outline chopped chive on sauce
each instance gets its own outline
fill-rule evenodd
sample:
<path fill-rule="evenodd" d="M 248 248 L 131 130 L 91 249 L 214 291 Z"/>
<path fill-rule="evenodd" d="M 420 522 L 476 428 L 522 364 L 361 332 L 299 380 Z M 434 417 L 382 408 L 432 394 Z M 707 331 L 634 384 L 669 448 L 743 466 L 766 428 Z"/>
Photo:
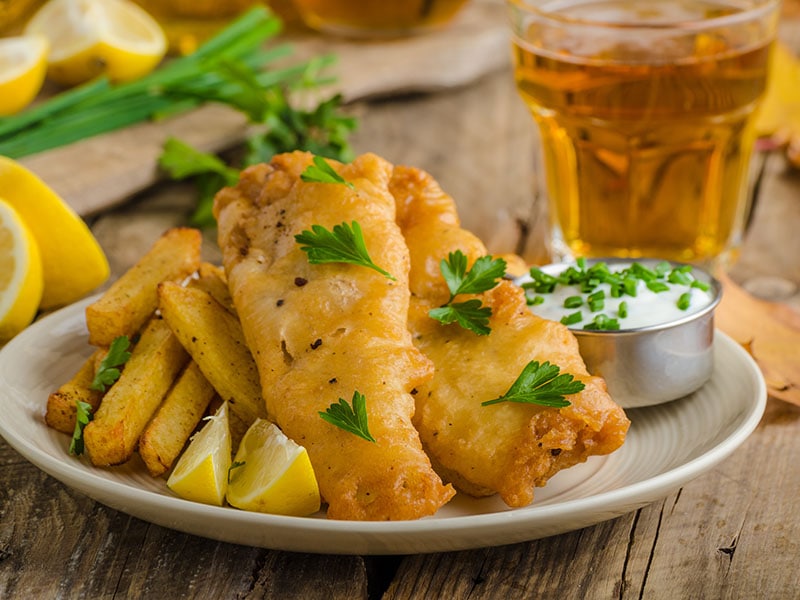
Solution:
<path fill-rule="evenodd" d="M 557 272 L 536 267 L 532 268 L 527 276 L 518 279 L 517 283 L 525 290 L 527 303 L 531 311 L 542 317 L 563 323 L 573 329 L 598 330 L 630 329 L 659 324 L 684 317 L 686 313 L 700 310 L 714 301 L 714 294 L 708 281 L 697 278 L 691 265 L 674 265 L 667 261 L 641 263 L 636 261 L 609 264 L 601 261 L 591 263 L 580 257 L 575 263 L 566 266 Z"/>

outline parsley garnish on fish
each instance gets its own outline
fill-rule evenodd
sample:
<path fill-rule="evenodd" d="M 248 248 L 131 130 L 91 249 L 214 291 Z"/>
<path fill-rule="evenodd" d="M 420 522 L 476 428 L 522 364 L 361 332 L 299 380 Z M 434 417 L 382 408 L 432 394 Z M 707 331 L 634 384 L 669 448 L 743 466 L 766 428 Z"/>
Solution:
<path fill-rule="evenodd" d="M 102 360 L 96 372 L 90 387 L 93 390 L 104 392 L 106 391 L 106 386 L 110 386 L 119 378 L 121 373 L 119 368 L 127 362 L 131 355 L 128 349 L 130 345 L 130 339 L 126 336 L 119 336 L 112 341 L 107 354 Z"/>
<path fill-rule="evenodd" d="M 534 404 L 557 408 L 561 408 L 571 405 L 564 397 L 582 391 L 585 387 L 584 383 L 574 380 L 573 375 L 566 373 L 560 374 L 560 367 L 547 361 L 541 364 L 537 361 L 531 361 L 525 367 L 519 376 L 506 393 L 495 399 L 482 402 L 482 407 L 507 401 Z"/>
<path fill-rule="evenodd" d="M 347 181 L 339 175 L 323 157 L 317 155 L 313 157 L 313 164 L 306 167 L 300 176 L 303 182 L 318 183 L 343 184 L 354 190 L 355 186 L 352 183 Z"/>
<path fill-rule="evenodd" d="M 76 424 L 70 444 L 69 449 L 69 454 L 79 455 L 83 454 L 84 450 L 83 430 L 88 423 L 92 420 L 91 405 L 78 399 L 76 402 Z"/>
<path fill-rule="evenodd" d="M 324 413 L 321 411 L 318 413 L 322 419 L 342 429 L 360 437 L 368 441 L 375 442 L 375 438 L 369 433 L 365 396 L 356 390 L 353 395 L 352 400 L 352 405 L 342 398 L 336 403 L 331 404 Z"/>
<path fill-rule="evenodd" d="M 464 302 L 454 303 L 454 298 L 460 294 L 477 294 L 494 288 L 499 280 L 505 275 L 506 263 L 504 259 L 494 259 L 490 256 L 484 256 L 477 259 L 471 269 L 467 270 L 467 256 L 457 249 L 440 262 L 440 269 L 450 292 L 450 298 L 443 306 L 429 311 L 430 317 L 444 324 L 457 323 L 462 327 L 480 335 L 488 335 L 491 330 L 488 325 L 492 312 L 490 307 L 484 307 L 479 299 L 472 299 Z"/>
<path fill-rule="evenodd" d="M 318 224 L 312 225 L 311 231 L 305 230 L 299 234 L 295 235 L 296 242 L 301 245 L 301 250 L 307 253 L 309 263 L 313 264 L 332 263 L 350 263 L 370 268 L 382 274 L 392 280 L 396 280 L 392 275 L 375 264 L 371 259 L 367 250 L 362 231 L 359 223 L 354 220 L 350 226 L 345 222 L 333 227 L 332 231 Z"/>

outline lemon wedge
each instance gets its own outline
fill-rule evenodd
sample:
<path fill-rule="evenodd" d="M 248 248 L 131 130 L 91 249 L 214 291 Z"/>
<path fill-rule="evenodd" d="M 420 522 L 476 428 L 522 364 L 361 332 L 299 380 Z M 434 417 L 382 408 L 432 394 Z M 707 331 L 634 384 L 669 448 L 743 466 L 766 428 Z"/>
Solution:
<path fill-rule="evenodd" d="M 0 344 L 6 342 L 32 322 L 37 311 L 43 288 L 42 269 L 38 250 L 35 240 L 22 219 L 10 204 L 0 199 Z"/>
<path fill-rule="evenodd" d="M 257 419 L 245 433 L 234 459 L 227 495 L 228 504 L 244 510 L 294 516 L 305 516 L 320 510 L 320 497 L 317 481 L 305 448 L 292 441 L 275 425 L 263 419 Z"/>
<path fill-rule="evenodd" d="M 25 29 L 26 33 L 43 35 L 49 40 L 51 48 L 48 60 L 48 75 L 52 80 L 65 85 L 74 85 L 104 74 L 115 82 L 129 81 L 141 77 L 154 69 L 166 53 L 167 46 L 165 34 L 156 21 L 145 11 L 128 0 L 49 0 L 31 19 Z"/>
<path fill-rule="evenodd" d="M 50 188 L 33 173 L 14 160 L 0 156 L 0 192 L 7 203 L 11 205 L 20 216 L 35 240 L 40 253 L 44 285 L 40 307 L 48 309 L 71 303 L 83 297 L 104 282 L 109 277 L 109 264 L 103 251 L 84 221 Z"/>
<path fill-rule="evenodd" d="M 17 113 L 31 103 L 42 87 L 45 77 L 47 65 L 47 57 L 49 45 L 45 37 L 38 35 L 30 35 L 0 39 L 0 116 L 6 116 Z"/>
<path fill-rule="evenodd" d="M 224 502 L 227 486 L 228 474 L 231 464 L 231 440 L 229 424 L 228 405 L 226 401 L 192 439 L 184 452 L 179 459 L 167 482 L 167 486 L 180 497 L 193 501 L 221 506 Z"/>

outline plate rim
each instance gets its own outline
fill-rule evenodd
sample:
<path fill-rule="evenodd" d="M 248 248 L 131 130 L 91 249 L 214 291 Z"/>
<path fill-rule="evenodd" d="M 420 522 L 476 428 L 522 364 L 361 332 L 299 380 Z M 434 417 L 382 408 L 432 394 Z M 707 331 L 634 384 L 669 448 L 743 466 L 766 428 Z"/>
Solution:
<path fill-rule="evenodd" d="M 240 511 L 232 508 L 204 505 L 88 473 L 93 467 L 82 462 L 60 460 L 25 440 L 8 428 L 5 420 L 0 420 L 0 434 L 13 449 L 38 468 L 62 483 L 107 506 L 149 522 L 187 533 L 220 541 L 273 549 L 334 554 L 405 554 L 459 550 L 526 541 L 574 530 L 620 516 L 665 496 L 678 487 L 718 465 L 743 443 L 758 425 L 766 407 L 767 389 L 762 373 L 750 355 L 724 332 L 716 330 L 714 345 L 719 344 L 747 369 L 756 390 L 754 397 L 749 399 L 743 415 L 729 435 L 689 460 L 642 480 L 586 496 L 549 504 L 473 515 L 456 515 L 443 518 L 428 517 L 413 521 L 373 522 L 365 521 L 339 521 L 316 517 L 296 517 Z M 56 322 L 67 323 L 99 296 L 94 295 L 43 317 L 0 349 L 0 368 L 14 350 Z M 296 539 L 279 540 L 259 538 L 242 541 L 237 533 L 257 526 L 277 535 L 300 532 L 347 537 L 349 541 L 341 545 L 321 544 L 319 539 L 296 535 Z M 464 529 L 495 532 L 499 528 L 508 532 L 508 540 L 489 544 L 476 544 L 458 536 L 450 538 L 447 534 Z M 519 533 L 519 528 L 581 513 L 585 517 L 575 522 L 579 525 L 543 531 L 543 535 Z M 236 530 L 200 531 L 190 523 L 210 518 L 236 526 Z M 605 510 L 599 518 L 586 518 L 585 512 Z M 53 434 L 41 417 L 35 425 Z M 413 536 L 422 536 L 428 543 L 414 543 Z M 152 511 L 163 511 L 163 517 L 153 518 Z M 445 539 L 431 542 L 437 534 Z M 12 391 L 2 389 L 4 395 L 12 395 Z M 174 513 L 183 518 L 169 518 Z M 648 407 L 630 410 L 647 411 Z"/>

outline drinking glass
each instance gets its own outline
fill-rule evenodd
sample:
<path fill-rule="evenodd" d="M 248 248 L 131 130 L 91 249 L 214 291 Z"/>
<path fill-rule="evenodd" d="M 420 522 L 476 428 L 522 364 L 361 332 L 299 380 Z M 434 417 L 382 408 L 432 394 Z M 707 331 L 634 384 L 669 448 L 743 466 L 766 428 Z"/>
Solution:
<path fill-rule="evenodd" d="M 508 0 L 516 85 L 539 127 L 551 225 L 553 254 L 559 259 L 577 256 L 655 257 L 700 264 L 719 264 L 731 261 L 740 246 L 749 209 L 748 180 L 754 137 L 754 115 L 765 90 L 769 62 L 779 14 L 780 0 Z"/>

